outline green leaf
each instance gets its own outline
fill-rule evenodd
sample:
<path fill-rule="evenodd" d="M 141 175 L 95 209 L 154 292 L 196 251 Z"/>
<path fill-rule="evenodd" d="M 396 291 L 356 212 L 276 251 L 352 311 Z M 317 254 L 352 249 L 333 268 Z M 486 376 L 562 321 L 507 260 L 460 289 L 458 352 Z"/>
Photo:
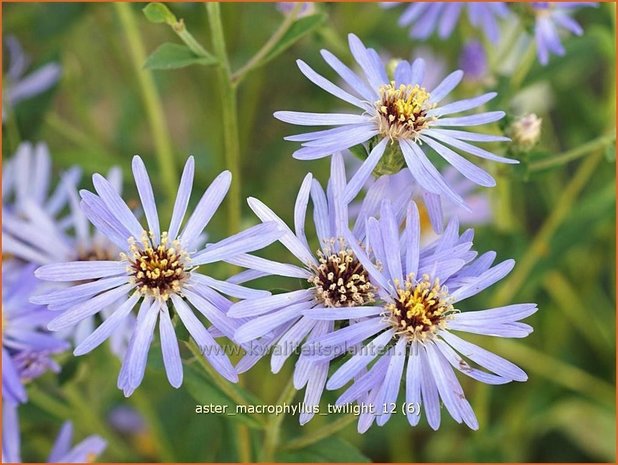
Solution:
<path fill-rule="evenodd" d="M 177 19 L 174 14 L 170 11 L 168 7 L 162 3 L 157 2 L 153 3 L 150 3 L 142 10 L 144 14 L 149 21 L 153 23 L 166 23 L 171 25 L 177 22 Z"/>
<path fill-rule="evenodd" d="M 322 13 L 312 15 L 303 17 L 297 20 L 283 36 L 267 55 L 263 59 L 260 64 L 265 64 L 286 50 L 303 37 L 318 28 L 327 18 L 326 14 Z"/>
<path fill-rule="evenodd" d="M 162 70 L 177 69 L 196 64 L 201 65 L 211 65 L 218 62 L 213 56 L 204 57 L 200 57 L 195 54 L 185 45 L 170 43 L 164 43 L 151 54 L 146 60 L 143 68 L 157 70 Z"/>
<path fill-rule="evenodd" d="M 369 458 L 348 442 L 340 438 L 333 436 L 313 444 L 303 449 L 280 453 L 277 458 L 281 462 L 313 462 L 317 463 L 326 462 L 370 462 Z"/>
<path fill-rule="evenodd" d="M 262 429 L 262 425 L 252 417 L 247 414 L 237 413 L 237 404 L 227 395 L 215 386 L 205 373 L 195 365 L 185 365 L 183 387 L 197 402 L 196 409 L 202 405 L 202 410 L 199 414 L 209 415 L 210 414 L 219 415 L 224 418 L 239 421 L 247 425 L 252 428 Z M 219 410 L 224 409 L 226 411 L 216 411 L 217 407 Z M 213 410 L 209 414 L 207 410 Z"/>

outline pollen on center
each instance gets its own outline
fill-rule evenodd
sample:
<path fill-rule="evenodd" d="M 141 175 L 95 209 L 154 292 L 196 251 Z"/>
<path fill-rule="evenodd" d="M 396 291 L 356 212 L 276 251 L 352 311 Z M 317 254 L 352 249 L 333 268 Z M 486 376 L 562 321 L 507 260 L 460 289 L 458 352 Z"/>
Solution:
<path fill-rule="evenodd" d="M 430 103 L 430 95 L 425 88 L 418 85 L 406 85 L 402 84 L 397 88 L 394 81 L 389 84 L 383 85 L 379 90 L 380 98 L 375 104 L 377 112 L 377 117 L 380 134 L 387 136 L 392 140 L 399 139 L 414 139 L 418 137 L 419 131 L 426 127 L 432 119 L 426 113 L 436 105 Z"/>
<path fill-rule="evenodd" d="M 183 285 L 189 277 L 189 257 L 182 247 L 179 241 L 175 240 L 170 243 L 166 231 L 162 234 L 157 246 L 152 233 L 145 232 L 140 243 L 133 238 L 129 239 L 130 247 L 130 253 L 125 257 L 129 263 L 129 272 L 132 280 L 142 294 L 166 301 L 171 294 L 180 292 Z"/>
<path fill-rule="evenodd" d="M 319 265 L 312 267 L 314 274 L 307 280 L 314 286 L 317 300 L 326 307 L 361 306 L 374 301 L 374 286 L 370 283 L 368 273 L 350 248 L 340 247 L 338 251 L 334 250 L 334 239 L 331 244 L 323 250 L 318 250 Z"/>
<path fill-rule="evenodd" d="M 394 301 L 385 306 L 386 318 L 396 330 L 396 334 L 403 335 L 411 341 L 416 340 L 423 341 L 433 336 L 437 330 L 444 327 L 448 316 L 455 311 L 452 305 L 446 288 L 440 285 L 439 279 L 431 280 L 428 275 L 424 275 L 420 281 L 416 281 L 413 275 L 409 275 L 403 284 L 395 282 L 397 296 Z"/>

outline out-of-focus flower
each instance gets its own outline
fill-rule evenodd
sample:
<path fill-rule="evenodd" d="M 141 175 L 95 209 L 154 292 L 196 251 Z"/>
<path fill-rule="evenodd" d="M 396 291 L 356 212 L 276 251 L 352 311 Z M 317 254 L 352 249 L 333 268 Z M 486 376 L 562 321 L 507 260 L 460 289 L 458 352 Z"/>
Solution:
<path fill-rule="evenodd" d="M 308 16 L 314 14 L 316 10 L 314 2 L 277 2 L 277 9 L 281 12 L 287 15 L 291 13 L 297 5 L 301 4 L 300 8 L 297 15 L 297 18 Z"/>
<path fill-rule="evenodd" d="M 237 374 L 226 354 L 195 314 L 189 303 L 209 320 L 224 335 L 231 337 L 235 329 L 233 320 L 228 319 L 218 304 L 223 298 L 218 291 L 240 298 L 262 297 L 267 293 L 220 281 L 198 272 L 198 266 L 223 260 L 264 247 L 277 239 L 281 235 L 275 223 L 264 223 L 213 244 L 199 247 L 200 235 L 222 202 L 230 186 L 231 174 L 227 171 L 220 174 L 206 191 L 181 231 L 193 185 L 194 161 L 191 156 L 185 165 L 168 231 L 161 231 L 152 185 L 142 160 L 137 155 L 133 160 L 133 174 L 148 227 L 142 226 L 111 183 L 98 173 L 92 177 L 96 193 L 81 190 L 81 206 L 88 218 L 102 234 L 122 251 L 116 259 L 108 259 L 49 264 L 38 269 L 35 274 L 42 280 L 74 283 L 69 288 L 51 292 L 37 301 L 52 304 L 61 302 L 64 306 L 62 314 L 51 321 L 47 327 L 55 331 L 70 327 L 110 306 L 116 307 L 114 312 L 75 348 L 74 355 L 88 353 L 108 338 L 129 315 L 134 307 L 140 302 L 137 322 L 124 357 L 117 385 L 129 397 L 140 384 L 144 375 L 148 352 L 158 320 L 164 365 L 169 382 L 174 388 L 182 385 L 183 371 L 178 345 L 170 315 L 170 305 L 196 342 L 205 357 L 220 374 L 230 381 L 237 381 Z"/>
<path fill-rule="evenodd" d="M 64 351 L 69 347 L 68 343 L 57 338 L 47 330 L 46 326 L 53 316 L 46 308 L 29 302 L 30 297 L 40 284 L 33 274 L 34 266 L 30 265 L 21 268 L 17 278 L 8 283 L 3 272 L 2 315 L 2 384 L 3 398 L 6 402 L 17 403 L 27 402 L 27 395 L 23 384 L 41 375 L 47 370 L 58 371 L 58 365 L 51 359 L 51 355 Z"/>
<path fill-rule="evenodd" d="M 530 150 L 537 144 L 541 137 L 542 119 L 532 112 L 512 122 L 507 131 L 512 140 L 512 144 L 515 150 L 525 152 Z"/>
<path fill-rule="evenodd" d="M 429 92 L 423 85 L 425 62 L 420 58 L 411 63 L 402 60 L 395 71 L 394 81 L 389 80 L 383 63 L 375 50 L 366 48 L 355 35 L 349 34 L 350 50 L 362 71 L 362 76 L 357 75 L 328 51 L 322 50 L 323 58 L 355 92 L 353 96 L 314 71 L 302 61 L 297 61 L 301 72 L 315 84 L 335 96 L 357 107 L 358 113 L 310 113 L 290 111 L 277 111 L 275 117 L 288 123 L 306 126 L 336 126 L 330 129 L 290 136 L 285 140 L 302 142 L 302 148 L 293 153 L 295 157 L 301 159 L 316 159 L 365 143 L 368 156 L 347 187 L 344 201 L 351 201 L 375 169 L 379 174 L 396 173 L 406 165 L 417 183 L 438 201 L 441 195 L 463 206 L 463 199 L 448 185 L 424 152 L 430 148 L 469 179 L 482 186 L 495 186 L 495 181 L 491 175 L 454 151 L 451 147 L 478 157 L 505 163 L 517 163 L 517 161 L 498 156 L 467 142 L 491 142 L 509 140 L 505 137 L 444 128 L 450 127 L 477 126 L 497 121 L 505 115 L 503 111 L 491 111 L 467 116 L 443 117 L 477 108 L 497 96 L 493 92 L 472 98 L 439 105 L 461 81 L 463 74 L 460 70 L 453 72 Z"/>
<path fill-rule="evenodd" d="M 8 70 L 4 77 L 3 96 L 2 100 L 3 106 L 2 112 L 3 122 L 6 117 L 6 113 L 5 108 L 12 108 L 19 102 L 30 98 L 44 92 L 53 86 L 59 79 L 61 75 L 61 68 L 59 64 L 55 63 L 49 63 L 26 75 L 26 71 L 30 60 L 24 52 L 18 40 L 12 36 L 8 36 L 5 40 L 8 52 Z"/>
<path fill-rule="evenodd" d="M 73 427 L 71 422 L 65 422 L 62 427 L 47 459 L 47 463 L 80 463 L 93 462 L 104 450 L 107 444 L 105 440 L 96 435 L 89 436 L 75 446 L 71 447 L 73 432 Z M 4 403 L 3 408 L 3 420 L 2 459 L 3 463 L 21 463 L 21 454 L 19 422 L 18 414 L 16 406 Z"/>
<path fill-rule="evenodd" d="M 408 170 L 403 170 L 393 175 L 384 175 L 377 179 L 371 178 L 365 185 L 366 190 L 376 183 L 385 184 L 380 189 L 382 198 L 388 200 L 397 206 L 396 210 L 401 211 L 410 200 L 414 200 L 419 206 L 421 222 L 424 227 L 430 222 L 434 232 L 441 232 L 443 228 L 443 219 L 457 217 L 462 225 L 477 226 L 486 224 L 491 220 L 492 214 L 490 202 L 486 193 L 479 191 L 478 186 L 459 174 L 453 167 L 449 166 L 442 171 L 442 175 L 458 194 L 464 199 L 470 210 L 461 209 L 451 202 L 433 203 L 423 195 L 423 191 L 417 184 Z M 360 209 L 362 202 L 350 203 L 349 212 L 351 218 L 355 218 Z M 435 237 L 430 233 L 429 228 L 423 227 L 423 238 Z M 355 165 L 361 163 L 354 157 L 350 162 Z"/>
<path fill-rule="evenodd" d="M 487 56 L 483 46 L 479 41 L 473 40 L 467 43 L 463 48 L 459 58 L 459 66 L 464 73 L 464 80 L 474 82 L 482 81 L 487 76 L 488 70 Z"/>
<path fill-rule="evenodd" d="M 546 65 L 549 61 L 550 54 L 562 56 L 566 53 L 560 39 L 558 30 L 563 29 L 578 36 L 583 35 L 583 29 L 571 16 L 574 11 L 581 7 L 592 7 L 597 6 L 597 2 L 533 2 L 531 5 L 535 13 L 535 37 L 537 45 L 537 54 L 539 61 L 542 65 Z"/>
<path fill-rule="evenodd" d="M 399 20 L 399 26 L 410 28 L 410 36 L 417 39 L 428 39 L 436 30 L 440 39 L 446 39 L 453 33 L 463 9 L 466 9 L 469 21 L 474 27 L 481 28 L 489 40 L 495 43 L 499 40 L 500 33 L 498 20 L 506 17 L 509 12 L 505 2 L 413 2 L 406 5 L 404 11 Z M 398 2 L 390 2 L 381 4 L 386 7 L 398 6 Z"/>
<path fill-rule="evenodd" d="M 110 411 L 108 416 L 108 420 L 111 426 L 118 431 L 125 434 L 130 433 L 140 433 L 146 430 L 146 424 L 144 418 L 133 408 L 126 406 L 119 406 Z"/>
<path fill-rule="evenodd" d="M 3 222 L 2 226 L 3 256 L 9 257 L 8 262 L 44 264 L 57 262 L 98 260 L 118 256 L 118 248 L 99 232 L 91 232 L 88 220 L 80 208 L 77 187 L 81 171 L 77 168 L 72 168 L 62 175 L 57 187 L 50 193 L 52 170 L 49 152 L 46 145 L 24 143 L 19 146 L 15 156 L 5 164 L 3 174 L 8 177 L 9 185 L 3 187 Z M 110 339 L 112 350 L 119 356 L 124 354 L 135 318 L 130 315 Z M 84 320 L 62 336 L 67 339 L 72 338 L 78 345 L 94 328 L 94 316 Z M 109 178 L 117 192 L 121 191 L 121 171 L 113 167 L 109 174 Z M 52 304 L 53 310 L 61 310 L 69 307 L 71 302 L 62 301 Z M 110 315 L 111 309 L 104 309 L 100 314 L 105 318 Z"/>
<path fill-rule="evenodd" d="M 327 361 L 336 353 L 356 347 L 362 341 L 370 340 L 338 369 L 327 382 L 327 389 L 339 389 L 353 379 L 353 384 L 337 399 L 339 405 L 357 401 L 375 406 L 374 412 L 365 409 L 359 418 L 358 429 L 362 434 L 375 422 L 382 427 L 390 418 L 391 410 L 382 408 L 396 402 L 406 364 L 405 387 L 406 402 L 413 407 L 406 412 L 410 425 L 416 425 L 420 418 L 420 406 L 423 406 L 429 424 L 434 430 L 440 426 L 440 400 L 456 421 L 477 430 L 478 423 L 452 368 L 487 384 L 502 384 L 512 381 L 524 381 L 528 378 L 522 370 L 510 362 L 455 335 L 453 331 L 502 337 L 526 337 L 532 330 L 531 326 L 518 322 L 538 310 L 535 304 L 523 304 L 478 311 L 459 311 L 456 306 L 460 302 L 477 294 L 500 280 L 512 270 L 515 261 L 509 259 L 492 267 L 496 254 L 492 251 L 479 256 L 471 249 L 474 231 L 470 229 L 459 235 L 459 222 L 453 218 L 438 240 L 424 247 L 420 245 L 420 227 L 419 214 L 415 204 L 411 203 L 407 211 L 405 228 L 401 234 L 390 203 L 386 201 L 382 203 L 380 220 L 370 219 L 367 225 L 368 248 L 374 251 L 375 258 L 370 260 L 362 248 L 348 235 L 350 247 L 366 270 L 376 291 L 376 303 L 367 305 L 362 314 L 364 320 L 322 336 L 302 348 L 317 363 Z M 343 320 L 352 317 L 352 312 L 325 311 L 321 310 L 305 310 L 304 316 L 321 321 Z M 473 368 L 463 357 L 490 371 Z M 374 264 L 374 259 L 383 265 L 379 270 Z"/>
<path fill-rule="evenodd" d="M 4 160 L 2 178 L 2 205 L 3 211 L 14 215 L 23 216 L 27 210 L 26 203 L 30 202 L 35 204 L 52 218 L 56 218 L 63 208 L 67 205 L 68 195 L 66 188 L 59 184 L 52 190 L 52 167 L 50 155 L 47 145 L 43 143 L 34 144 L 27 142 L 23 142 L 18 147 L 14 156 Z M 81 175 L 81 170 L 75 166 L 64 173 L 64 177 L 71 183 L 77 183 Z"/>
<path fill-rule="evenodd" d="M 360 318 L 365 314 L 365 306 L 374 301 L 374 288 L 368 281 L 367 273 L 343 238 L 344 231 L 348 228 L 347 204 L 343 199 L 346 177 L 341 154 L 335 154 L 332 158 L 330 181 L 326 193 L 310 173 L 305 177 L 296 200 L 293 231 L 268 207 L 255 198 L 249 198 L 249 206 L 263 222 L 276 221 L 286 232 L 279 241 L 302 263 L 303 267 L 271 261 L 249 255 L 235 259 L 230 262 L 255 270 L 246 272 L 243 280 L 269 274 L 304 279 L 309 285 L 292 291 L 257 299 L 250 299 L 234 304 L 229 311 L 229 316 L 249 319 L 235 332 L 235 341 L 242 343 L 257 341 L 237 367 L 240 373 L 247 370 L 272 347 L 271 368 L 274 373 L 279 372 L 286 360 L 305 341 L 311 341 L 334 330 L 333 321 L 317 321 L 303 317 L 303 312 L 310 309 Z M 304 402 L 306 407 L 298 419 L 303 425 L 313 417 L 323 391 L 330 362 L 311 363 L 302 353 L 294 368 L 294 386 L 299 390 L 306 387 Z M 312 252 L 305 234 L 305 216 L 310 196 L 314 207 L 314 222 L 320 246 L 316 255 Z M 374 214 L 375 202 L 380 196 L 380 185 L 369 192 L 358 216 L 360 226 L 370 214 Z M 364 241 L 364 228 L 358 227 L 360 235 L 353 238 L 354 242 Z"/>

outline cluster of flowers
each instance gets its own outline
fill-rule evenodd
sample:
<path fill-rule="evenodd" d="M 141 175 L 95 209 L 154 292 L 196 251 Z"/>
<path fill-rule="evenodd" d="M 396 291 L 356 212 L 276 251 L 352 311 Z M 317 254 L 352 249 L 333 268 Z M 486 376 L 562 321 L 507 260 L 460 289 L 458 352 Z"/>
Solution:
<path fill-rule="evenodd" d="M 353 113 L 275 112 L 275 118 L 294 125 L 330 127 L 285 138 L 302 144 L 293 156 L 306 160 L 331 156 L 331 177 L 324 187 L 310 173 L 303 179 L 295 203 L 292 228 L 256 197 L 247 202 L 261 223 L 217 242 L 210 242 L 203 232 L 225 198 L 233 175 L 226 171 L 217 176 L 188 214 L 196 162 L 190 156 L 185 164 L 169 224 L 163 228 L 148 173 L 140 156 L 133 157 L 132 171 L 141 206 L 131 208 L 121 194 L 122 181 L 119 169 L 93 176 L 94 192 L 79 189 L 80 169 L 67 170 L 52 191 L 51 161 L 46 146 L 24 143 L 3 167 L 3 386 L 4 414 L 3 459 L 20 461 L 16 406 L 28 400 L 24 385 L 50 370 L 60 370 L 52 356 L 74 345 L 74 355 L 84 355 L 108 340 L 122 364 L 116 385 L 129 397 L 141 384 L 157 326 L 166 375 L 173 388 L 183 385 L 183 367 L 175 327 L 182 323 L 212 367 L 231 383 L 271 351 L 271 369 L 276 374 L 297 348 L 303 349 L 295 362 L 294 387 L 305 390 L 305 405 L 317 406 L 324 390 L 346 387 L 337 403 L 369 403 L 379 406 L 396 402 L 403 378 L 406 402 L 422 406 L 429 426 L 439 428 L 441 401 L 452 418 L 475 429 L 479 426 L 454 371 L 491 385 L 526 380 L 526 374 L 512 363 L 457 336 L 454 332 L 521 338 L 533 330 L 521 320 L 536 312 L 536 305 L 528 303 L 474 311 L 460 311 L 459 304 L 504 278 L 515 265 L 512 259 L 495 264 L 496 252 L 480 254 L 473 250 L 473 229 L 460 230 L 461 211 L 472 211 L 476 221 L 488 218 L 483 203 L 470 186 L 494 187 L 495 179 L 486 171 L 460 154 L 501 163 L 518 163 L 476 145 L 509 141 L 505 136 L 456 129 L 490 124 L 504 117 L 502 110 L 468 113 L 495 98 L 495 92 L 444 103 L 463 78 L 459 70 L 434 83 L 423 59 L 400 61 L 391 71 L 378 54 L 350 33 L 348 46 L 360 72 L 355 72 L 326 49 L 320 54 L 341 80 L 338 86 L 299 60 L 299 69 L 313 84 L 358 109 Z M 464 4 L 417 3 L 407 7 L 401 23 L 411 24 L 414 37 L 428 37 L 436 27 L 442 37 L 451 32 Z M 574 5 L 533 4 L 533 8 L 549 12 L 540 16 L 537 32 L 541 62 L 544 48 L 558 53 L 554 22 L 577 32 L 573 21 L 563 12 Z M 66 424 L 50 459 L 79 462 L 101 452 L 106 443 L 94 435 L 69 452 L 71 426 Z M 471 23 L 481 25 L 491 40 L 497 34 L 495 17 L 508 14 L 504 4 L 466 4 Z M 294 277 L 299 288 L 278 294 L 245 285 L 264 276 Z M 275 242 L 281 243 L 299 263 L 277 262 L 252 254 Z M 224 281 L 205 274 L 202 265 L 224 262 L 247 269 Z M 391 415 L 379 408 L 359 415 L 358 430 L 363 433 L 374 423 L 384 425 Z M 244 348 L 245 356 L 234 366 L 219 343 L 223 338 Z M 309 202 L 312 206 L 317 253 L 304 232 Z M 344 157 L 347 149 L 362 153 L 362 163 L 351 164 L 354 172 L 348 179 Z M 437 156 L 450 167 L 439 170 L 431 159 Z M 312 418 L 311 407 L 299 417 L 302 425 Z M 407 415 L 411 425 L 418 424 L 420 411 Z M 425 213 L 433 231 L 428 234 Z M 334 360 L 338 369 L 328 370 Z"/>

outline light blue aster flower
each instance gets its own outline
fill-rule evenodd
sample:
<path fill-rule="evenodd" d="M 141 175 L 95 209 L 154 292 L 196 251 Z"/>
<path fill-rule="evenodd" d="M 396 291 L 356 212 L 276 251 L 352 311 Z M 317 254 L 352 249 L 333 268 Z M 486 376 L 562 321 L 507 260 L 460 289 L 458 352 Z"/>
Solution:
<path fill-rule="evenodd" d="M 483 46 L 478 40 L 473 40 L 466 43 L 463 48 L 459 58 L 459 66 L 465 74 L 465 81 L 477 82 L 481 81 L 487 77 L 488 67 L 487 55 Z"/>
<path fill-rule="evenodd" d="M 103 452 L 107 445 L 106 441 L 99 436 L 95 435 L 89 436 L 75 446 L 71 447 L 73 432 L 73 427 L 71 422 L 65 422 L 62 427 L 47 459 L 47 463 L 83 463 L 92 462 Z M 19 422 L 17 407 L 9 404 L 3 404 L 3 414 L 2 459 L 3 463 L 21 463 L 21 454 Z"/>
<path fill-rule="evenodd" d="M 280 233 L 276 224 L 267 222 L 215 243 L 201 246 L 201 233 L 222 202 L 230 186 L 231 174 L 227 171 L 220 174 L 208 188 L 181 230 L 192 188 L 195 162 L 191 156 L 185 165 L 168 230 L 161 231 L 156 203 L 148 174 L 140 157 L 133 158 L 133 174 L 148 226 L 142 226 L 111 183 L 99 174 L 92 176 L 96 193 L 81 190 L 81 205 L 87 217 L 121 252 L 116 259 L 81 261 L 45 265 L 35 272 L 40 279 L 56 282 L 83 282 L 46 295 L 46 304 L 62 304 L 63 312 L 49 323 L 48 327 L 55 332 L 70 327 L 110 306 L 115 308 L 114 312 L 74 350 L 75 356 L 88 353 L 108 338 L 139 304 L 136 325 L 123 360 L 117 386 L 128 396 L 139 386 L 143 378 L 149 349 L 158 320 L 163 359 L 168 379 L 173 387 L 182 385 L 182 364 L 171 318 L 172 312 L 176 313 L 207 359 L 222 376 L 231 381 L 237 381 L 237 373 L 223 350 L 198 318 L 189 304 L 206 317 L 223 335 L 231 337 L 235 329 L 233 320 L 229 320 L 218 304 L 223 298 L 218 291 L 240 298 L 261 297 L 267 293 L 220 281 L 198 272 L 197 267 L 223 260 L 264 247 L 277 239 Z"/>
<path fill-rule="evenodd" d="M 506 18 L 509 12 L 505 2 L 415 2 L 406 4 L 404 12 L 399 19 L 399 26 L 410 28 L 410 36 L 417 39 L 428 39 L 436 30 L 440 39 L 445 39 L 451 36 L 461 15 L 462 10 L 466 9 L 470 24 L 477 28 L 481 28 L 489 40 L 495 43 L 499 40 L 500 33 L 498 20 Z M 382 4 L 386 7 L 391 7 L 399 5 L 396 1 Z"/>
<path fill-rule="evenodd" d="M 33 144 L 29 142 L 23 142 L 18 147 L 14 155 L 3 162 L 2 191 L 3 211 L 17 215 L 23 215 L 26 210 L 26 203 L 30 202 L 35 204 L 53 218 L 57 218 L 67 204 L 68 200 L 68 194 L 66 188 L 60 184 L 52 189 L 52 165 L 49 150 L 45 143 Z M 70 183 L 78 183 L 81 173 L 80 168 L 74 167 L 65 172 L 64 176 Z"/>
<path fill-rule="evenodd" d="M 39 68 L 28 75 L 26 73 L 30 60 L 24 52 L 18 40 L 12 36 L 8 36 L 5 40 L 8 52 L 8 70 L 4 77 L 3 96 L 2 102 L 3 106 L 2 116 L 4 121 L 6 115 L 5 108 L 12 108 L 19 102 L 33 97 L 44 92 L 53 86 L 60 79 L 61 73 L 61 68 L 59 64 L 55 63 L 49 63 Z"/>
<path fill-rule="evenodd" d="M 8 181 L 8 186 L 3 186 L 3 223 L 2 227 L 3 255 L 9 258 L 8 265 L 28 263 L 43 264 L 72 261 L 83 261 L 116 257 L 119 251 L 115 245 L 99 232 L 91 230 L 87 219 L 80 207 L 77 185 L 82 172 L 75 167 L 62 174 L 61 183 L 51 192 L 52 167 L 49 152 L 46 145 L 42 143 L 35 145 L 24 143 L 19 146 L 15 156 L 5 164 L 3 174 Z M 135 318 L 130 315 L 110 339 L 113 352 L 120 356 L 124 353 Z M 64 339 L 73 339 L 77 345 L 94 329 L 94 316 L 85 320 L 62 334 Z M 121 192 L 122 183 L 120 170 L 114 167 L 107 176 L 117 192 Z M 53 305 L 56 311 L 70 306 L 66 303 Z M 110 315 L 111 309 L 104 309 L 100 314 L 104 318 Z"/>
<path fill-rule="evenodd" d="M 399 61 L 394 74 L 394 81 L 389 80 L 383 63 L 375 50 L 366 48 L 355 35 L 349 34 L 350 50 L 364 73 L 357 75 L 328 51 L 322 50 L 322 56 L 338 75 L 354 90 L 354 94 L 345 91 L 314 71 L 302 61 L 298 61 L 299 68 L 311 81 L 326 91 L 358 108 L 358 113 L 310 113 L 290 111 L 276 111 L 275 117 L 288 123 L 306 126 L 336 126 L 331 129 L 290 136 L 285 139 L 302 143 L 302 148 L 294 152 L 294 158 L 315 160 L 363 143 L 369 153 L 365 161 L 347 186 L 343 201 L 349 202 L 355 197 L 379 163 L 381 171 L 397 172 L 406 165 L 417 183 L 437 201 L 442 195 L 463 206 L 464 200 L 447 183 L 427 156 L 430 148 L 470 180 L 482 186 L 495 186 L 495 181 L 491 175 L 456 152 L 458 150 L 477 157 L 505 163 L 517 163 L 517 161 L 498 156 L 469 142 L 484 142 L 507 141 L 506 137 L 445 128 L 483 125 L 500 119 L 505 115 L 501 110 L 463 116 L 445 117 L 479 107 L 497 95 L 493 92 L 443 105 L 439 105 L 461 81 L 463 73 L 456 70 L 430 91 L 423 87 L 425 62 L 419 58 L 413 62 Z"/>
<path fill-rule="evenodd" d="M 583 29 L 571 16 L 576 9 L 583 7 L 593 7 L 597 6 L 597 2 L 533 2 L 531 5 L 535 12 L 535 37 L 537 45 L 537 54 L 539 61 L 542 65 L 546 65 L 549 61 L 550 54 L 562 56 L 566 53 L 560 39 L 558 30 L 563 29 L 578 36 L 583 35 Z"/>
<path fill-rule="evenodd" d="M 480 192 L 477 185 L 464 177 L 452 166 L 447 166 L 440 172 L 447 183 L 452 186 L 454 191 L 459 194 L 471 210 L 462 209 L 452 202 L 438 202 L 418 185 L 408 170 L 403 170 L 396 174 L 380 176 L 378 179 L 370 178 L 363 189 L 367 190 L 375 184 L 379 185 L 378 190 L 382 199 L 387 199 L 393 203 L 398 211 L 405 211 L 405 207 L 410 200 L 414 200 L 420 206 L 421 216 L 421 224 L 426 225 L 428 221 L 436 233 L 442 232 L 444 218 L 450 218 L 457 216 L 462 224 L 472 226 L 487 224 L 493 218 L 489 198 L 485 192 Z M 359 200 L 349 204 L 349 215 L 354 220 L 363 202 Z M 351 156 L 346 158 L 346 163 L 356 169 L 362 162 L 356 158 Z M 424 237 L 431 235 L 428 228 L 423 228 Z"/>
<path fill-rule="evenodd" d="M 419 422 L 422 405 L 429 425 L 435 430 L 440 426 L 440 399 L 453 419 L 477 430 L 478 422 L 452 369 L 485 383 L 496 384 L 527 380 L 526 374 L 512 363 L 453 334 L 458 331 L 500 337 L 524 337 L 533 331 L 530 326 L 519 321 L 537 311 L 536 304 L 522 304 L 477 311 L 458 311 L 458 303 L 477 294 L 505 277 L 513 268 L 514 260 L 507 260 L 492 266 L 497 255 L 492 251 L 479 256 L 471 249 L 474 231 L 470 229 L 460 235 L 458 221 L 453 218 L 439 239 L 421 248 L 419 212 L 413 202 L 407 210 L 405 228 L 401 234 L 390 203 L 385 201 L 381 208 L 380 221 L 373 218 L 367 222 L 367 246 L 381 265 L 379 269 L 348 233 L 348 243 L 367 271 L 376 290 L 376 303 L 355 315 L 355 309 L 309 309 L 304 311 L 304 317 L 329 322 L 362 316 L 362 320 L 316 339 L 306 346 L 306 355 L 317 363 L 328 361 L 334 353 L 340 353 L 365 341 L 362 349 L 356 351 L 328 380 L 327 389 L 338 389 L 353 381 L 338 400 L 338 405 L 354 402 L 375 406 L 375 411 L 366 410 L 359 416 L 358 431 L 365 432 L 375 420 L 381 427 L 392 416 L 390 406 L 397 401 L 401 380 L 405 378 L 405 401 L 414 408 L 406 412 L 410 424 L 415 426 Z M 467 358 L 488 371 L 471 367 Z"/>
<path fill-rule="evenodd" d="M 303 311 L 310 309 L 320 310 L 353 308 L 356 315 L 362 316 L 364 307 L 374 300 L 373 287 L 368 281 L 367 273 L 343 238 L 343 232 L 349 228 L 347 204 L 343 199 L 346 181 L 343 159 L 339 153 L 332 157 L 331 176 L 326 193 L 310 173 L 305 178 L 297 196 L 294 213 L 294 232 L 272 210 L 255 198 L 249 198 L 249 206 L 263 222 L 276 221 L 285 232 L 279 240 L 300 262 L 302 266 L 280 263 L 249 255 L 235 258 L 230 262 L 252 269 L 237 276 L 235 282 L 267 275 L 274 275 L 298 278 L 307 281 L 307 286 L 288 292 L 256 299 L 248 299 L 233 305 L 228 313 L 230 317 L 248 319 L 236 331 L 235 340 L 240 343 L 254 342 L 247 354 L 237 365 L 238 372 L 245 372 L 272 348 L 271 367 L 273 373 L 278 373 L 285 362 L 304 341 L 311 341 L 334 330 L 334 323 L 330 321 L 320 322 L 303 317 Z M 302 353 L 295 365 L 294 386 L 299 390 L 305 388 L 304 404 L 308 407 L 299 417 L 300 424 L 308 422 L 314 415 L 312 408 L 319 405 L 329 368 L 329 362 L 312 363 Z M 369 191 L 359 213 L 354 238 L 355 243 L 364 241 L 364 220 L 375 212 L 376 203 L 381 196 L 383 186 L 378 183 Z M 319 243 L 317 254 L 312 251 L 305 233 L 305 218 L 310 197 L 314 209 L 313 219 Z"/>
<path fill-rule="evenodd" d="M 3 399 L 8 402 L 15 403 L 22 403 L 27 401 L 27 394 L 24 387 L 25 383 L 41 375 L 48 370 L 58 371 L 59 368 L 50 356 L 65 350 L 70 346 L 64 341 L 59 339 L 45 329 L 53 315 L 44 307 L 30 303 L 29 299 L 40 284 L 33 274 L 34 267 L 30 265 L 22 267 L 15 279 L 8 281 L 3 269 L 2 318 L 2 385 Z"/>

